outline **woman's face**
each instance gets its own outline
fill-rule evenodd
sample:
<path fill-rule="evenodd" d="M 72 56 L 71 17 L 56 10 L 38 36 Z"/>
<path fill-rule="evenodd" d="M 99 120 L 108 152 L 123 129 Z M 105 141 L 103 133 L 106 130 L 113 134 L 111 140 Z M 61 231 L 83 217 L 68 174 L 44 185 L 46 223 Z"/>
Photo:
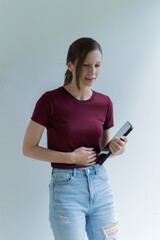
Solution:
<path fill-rule="evenodd" d="M 94 50 L 90 52 L 89 52 L 86 57 L 84 61 L 84 62 L 81 73 L 80 80 L 80 85 L 82 84 L 86 86 L 89 86 L 93 84 L 96 80 L 101 70 L 102 56 L 101 52 L 98 50 Z"/>
<path fill-rule="evenodd" d="M 98 50 L 91 50 L 87 55 L 84 61 L 84 63 L 81 71 L 80 80 L 79 78 L 80 88 L 83 84 L 83 86 L 89 87 L 93 85 L 93 84 L 96 80 L 101 70 L 102 56 L 101 52 Z M 75 64 L 70 63 L 68 66 L 72 70 L 73 78 L 74 82 L 76 77 L 76 65 L 77 61 L 76 60 Z"/>

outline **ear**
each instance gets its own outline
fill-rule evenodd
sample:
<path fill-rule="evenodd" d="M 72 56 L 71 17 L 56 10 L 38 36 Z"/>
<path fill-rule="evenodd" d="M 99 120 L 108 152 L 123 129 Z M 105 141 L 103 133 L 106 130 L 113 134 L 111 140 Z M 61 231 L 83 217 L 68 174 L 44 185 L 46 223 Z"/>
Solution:
<path fill-rule="evenodd" d="M 73 69 L 73 65 L 71 61 L 69 61 L 67 65 L 69 70 L 72 71 Z"/>

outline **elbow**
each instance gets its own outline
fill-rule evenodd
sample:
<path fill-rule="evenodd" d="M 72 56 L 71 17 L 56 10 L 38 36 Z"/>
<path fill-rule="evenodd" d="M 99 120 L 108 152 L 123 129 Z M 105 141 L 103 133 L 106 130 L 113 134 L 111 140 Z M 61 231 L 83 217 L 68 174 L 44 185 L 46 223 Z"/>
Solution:
<path fill-rule="evenodd" d="M 23 155 L 26 157 L 30 157 L 31 156 L 32 148 L 29 146 L 23 143 L 22 150 Z"/>
<path fill-rule="evenodd" d="M 28 157 L 28 148 L 23 144 L 22 148 L 22 152 L 24 156 Z"/>

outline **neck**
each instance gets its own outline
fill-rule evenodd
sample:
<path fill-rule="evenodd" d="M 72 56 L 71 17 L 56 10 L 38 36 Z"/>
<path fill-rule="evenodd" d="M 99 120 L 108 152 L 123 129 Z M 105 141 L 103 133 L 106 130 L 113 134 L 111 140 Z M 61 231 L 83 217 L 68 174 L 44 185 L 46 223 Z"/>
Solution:
<path fill-rule="evenodd" d="M 80 91 L 77 87 L 75 83 L 74 85 L 72 82 L 68 84 L 64 86 L 62 86 L 76 98 L 80 100 L 88 100 L 92 95 L 92 89 L 91 91 L 90 87 L 82 86 L 80 86 Z"/>

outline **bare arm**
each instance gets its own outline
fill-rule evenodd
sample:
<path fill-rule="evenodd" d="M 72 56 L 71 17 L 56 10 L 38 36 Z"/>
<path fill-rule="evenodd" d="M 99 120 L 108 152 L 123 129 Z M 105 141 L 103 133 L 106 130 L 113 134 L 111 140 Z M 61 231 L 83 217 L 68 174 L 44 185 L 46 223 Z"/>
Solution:
<path fill-rule="evenodd" d="M 106 148 L 105 146 L 110 142 L 111 134 L 111 129 L 109 128 L 110 129 L 103 130 L 103 134 L 101 139 L 100 146 L 101 151 L 109 151 L 108 145 Z"/>
<path fill-rule="evenodd" d="M 111 157 L 113 157 L 113 156 L 122 154 L 125 150 L 125 146 L 127 142 L 127 137 L 122 136 L 121 139 L 117 137 L 112 139 L 110 139 L 111 131 L 110 129 L 106 129 L 108 130 L 103 130 L 103 135 L 100 143 L 101 149 L 101 151 L 111 151 L 112 153 Z"/>
<path fill-rule="evenodd" d="M 24 137 L 23 146 L 23 154 L 27 157 L 31 158 L 48 162 L 59 163 L 82 165 L 84 165 L 89 166 L 95 164 L 96 154 L 91 148 L 81 147 L 76 149 L 72 152 L 62 152 L 53 150 L 39 146 L 40 141 L 45 127 L 43 125 L 39 124 L 36 122 L 31 120 L 28 126 Z"/>
<path fill-rule="evenodd" d="M 56 151 L 39 146 L 39 143 L 40 141 L 45 127 L 40 124 L 39 124 L 36 122 L 31 120 L 28 126 L 24 137 L 23 146 L 23 154 L 27 157 L 48 162 L 61 163 L 65 163 L 69 164 L 73 163 L 72 160 L 72 154 L 69 152 L 62 152 Z"/>

